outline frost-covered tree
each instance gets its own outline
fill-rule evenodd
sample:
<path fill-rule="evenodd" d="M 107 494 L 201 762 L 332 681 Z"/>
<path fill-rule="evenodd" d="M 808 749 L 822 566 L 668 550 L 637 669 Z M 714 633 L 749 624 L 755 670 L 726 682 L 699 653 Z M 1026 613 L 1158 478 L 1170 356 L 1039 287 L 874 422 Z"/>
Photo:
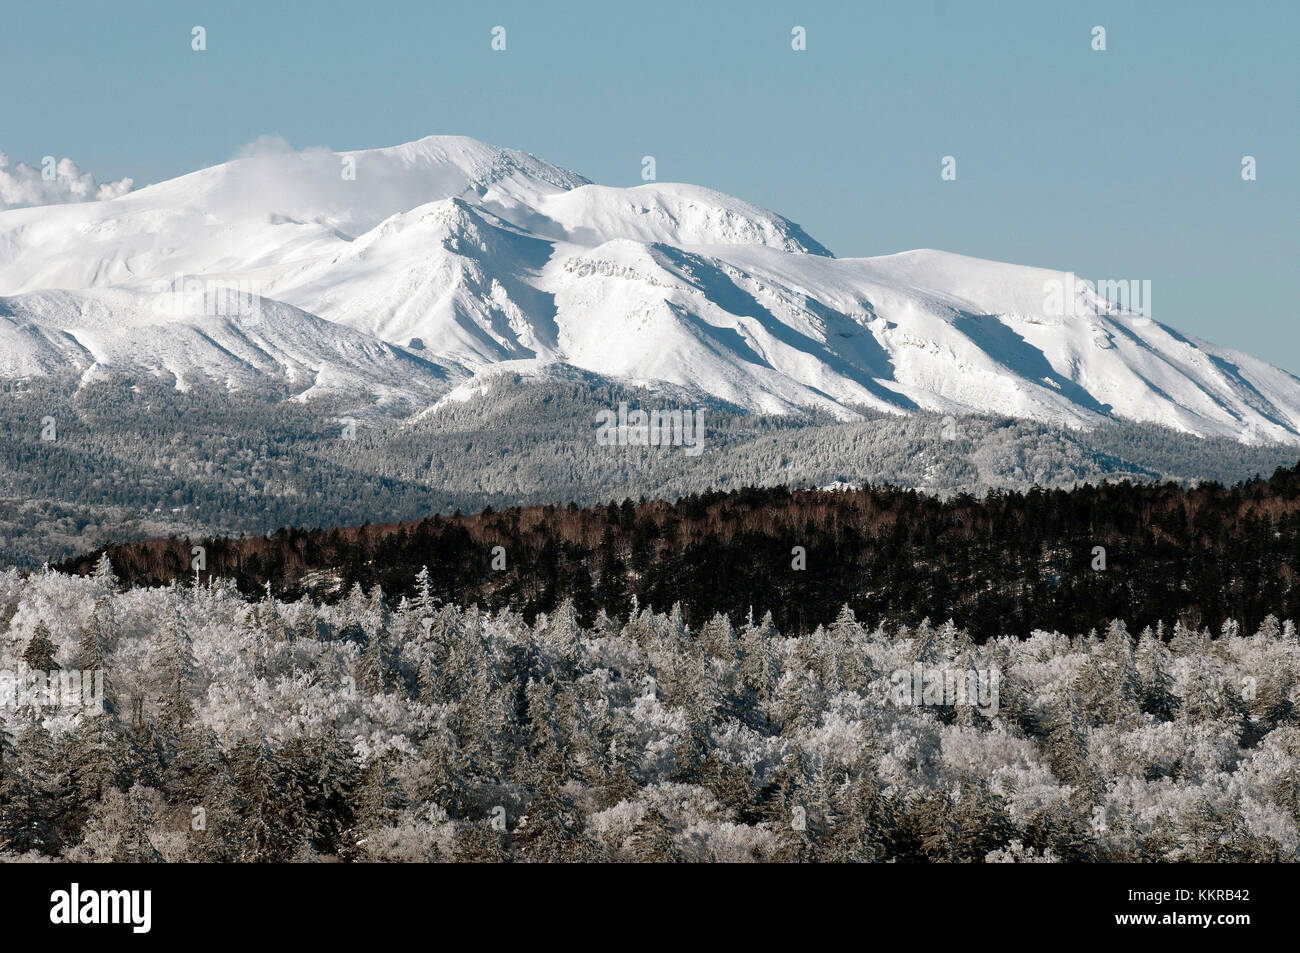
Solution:
<path fill-rule="evenodd" d="M 595 618 L 589 627 L 558 603 L 529 621 L 519 612 L 440 604 L 413 626 L 418 591 L 389 611 L 355 588 L 336 601 L 285 602 L 260 591 L 247 598 L 227 584 L 124 590 L 57 574 L 0 574 L 0 608 L 13 620 L 3 668 L 17 668 L 40 622 L 62 665 L 105 664 L 121 710 L 0 708 L 0 852 L 95 860 L 163 858 L 206 861 L 678 859 L 868 861 L 1297 859 L 1300 855 L 1300 748 L 1293 716 L 1300 652 L 1288 623 L 1265 620 L 1254 634 L 1177 627 L 1175 652 L 1154 626 L 1133 643 L 1121 621 L 1084 637 L 1045 631 L 979 643 L 954 623 L 862 626 L 848 611 L 803 635 L 783 631 L 772 621 L 711 616 L 694 628 L 681 610 Z M 896 691 L 896 675 L 911 677 L 917 660 L 928 673 L 998 672 L 996 704 L 980 712 Z M 385 641 L 382 683 L 355 677 L 375 634 Z"/>
<path fill-rule="evenodd" d="M 171 611 L 159 626 L 154 639 L 152 664 L 156 683 L 157 727 L 164 741 L 173 751 L 184 744 L 186 732 L 195 718 L 193 699 L 193 680 L 196 663 L 192 653 L 190 636 L 185 622 L 178 611 Z"/>
<path fill-rule="evenodd" d="M 56 659 L 58 649 L 51 638 L 50 631 L 46 623 L 42 621 L 37 623 L 34 631 L 22 655 L 23 660 L 30 670 L 37 672 L 51 672 L 60 669 Z"/>

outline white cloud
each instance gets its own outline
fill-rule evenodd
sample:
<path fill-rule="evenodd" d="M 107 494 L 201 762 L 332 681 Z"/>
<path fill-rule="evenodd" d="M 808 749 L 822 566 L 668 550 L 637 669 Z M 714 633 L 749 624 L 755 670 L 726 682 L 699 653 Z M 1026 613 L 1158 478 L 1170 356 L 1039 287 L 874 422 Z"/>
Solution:
<path fill-rule="evenodd" d="M 263 134 L 236 149 L 231 158 L 236 159 L 257 158 L 267 156 L 275 156 L 295 153 L 297 151 L 284 137 L 274 134 Z"/>
<path fill-rule="evenodd" d="M 73 160 L 64 157 L 52 165 L 53 178 L 45 178 L 42 166 L 31 166 L 20 162 L 11 168 L 8 156 L 0 150 L 0 210 L 24 207 L 91 201 L 111 200 L 132 191 L 134 183 L 130 177 L 97 185 L 91 173 L 81 171 Z"/>

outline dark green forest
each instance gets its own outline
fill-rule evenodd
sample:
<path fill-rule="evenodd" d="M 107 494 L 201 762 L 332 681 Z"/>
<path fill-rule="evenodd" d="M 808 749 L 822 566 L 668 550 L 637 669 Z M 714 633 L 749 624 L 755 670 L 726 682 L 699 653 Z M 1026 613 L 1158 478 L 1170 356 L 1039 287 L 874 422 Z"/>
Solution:
<path fill-rule="evenodd" d="M 1295 578 L 1300 559 L 1300 469 L 1290 468 L 1234 486 L 1116 483 L 943 498 L 891 487 L 832 492 L 770 488 L 693 494 L 672 502 L 626 500 L 593 507 L 530 507 L 388 525 L 325 530 L 283 529 L 267 537 L 156 540 L 93 551 L 58 568 L 85 574 L 106 551 L 124 582 L 150 585 L 193 576 L 193 547 L 203 546 L 205 563 L 199 578 L 229 577 L 249 596 L 269 585 L 277 597 L 335 600 L 354 586 L 380 587 L 391 603 L 413 592 L 417 572 L 427 566 L 434 594 L 447 603 L 517 609 L 530 621 L 570 597 L 584 625 L 600 611 L 625 620 L 634 605 L 664 611 L 679 603 L 689 623 L 700 624 L 718 612 L 737 617 L 770 612 L 781 629 L 799 634 L 831 622 L 844 604 L 862 618 L 903 625 L 950 619 L 980 641 L 1004 633 L 1023 637 L 1036 629 L 1085 632 L 1119 617 L 1138 627 L 1177 623 L 1217 631 L 1228 618 L 1251 630 L 1270 614 L 1286 619 L 1300 615 Z"/>

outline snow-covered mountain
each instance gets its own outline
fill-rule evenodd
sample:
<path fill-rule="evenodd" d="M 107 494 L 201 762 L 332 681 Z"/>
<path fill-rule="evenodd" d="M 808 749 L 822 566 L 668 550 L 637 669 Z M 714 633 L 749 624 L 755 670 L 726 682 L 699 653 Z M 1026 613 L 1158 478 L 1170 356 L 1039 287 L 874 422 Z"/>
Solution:
<path fill-rule="evenodd" d="M 331 322 L 284 303 L 237 292 L 201 289 L 190 295 L 179 293 L 141 293 L 118 289 L 34 292 L 0 299 L 0 377 L 13 378 L 36 376 L 73 368 L 87 380 L 116 371 L 152 373 L 185 390 L 196 375 L 237 389 L 270 377 L 284 379 L 306 400 L 319 391 L 367 392 L 382 404 L 393 398 L 436 398 L 466 372 L 448 368 L 347 326 Z"/>
<path fill-rule="evenodd" d="M 0 375 L 25 376 L 69 367 L 91 375 L 115 368 L 142 369 L 183 379 L 195 373 L 234 385 L 271 373 L 325 388 L 367 389 L 432 400 L 505 362 L 526 362 L 540 373 L 560 365 L 636 382 L 668 382 L 766 413 L 817 407 L 848 419 L 863 407 L 892 411 L 990 412 L 1085 427 L 1111 417 L 1158 423 L 1196 434 L 1300 443 L 1300 379 L 1252 358 L 1184 335 L 1139 314 L 1120 311 L 1067 274 L 924 250 L 871 259 L 838 259 L 790 220 L 707 188 L 658 182 L 627 189 L 601 186 L 530 155 L 458 137 L 432 137 L 392 148 L 346 153 L 313 150 L 235 160 L 107 201 L 0 212 Z M 224 286 L 256 299 L 257 308 L 212 306 Z M 198 284 L 199 308 L 172 307 L 179 292 Z M 1080 289 L 1059 307 L 1050 306 L 1050 287 Z"/>

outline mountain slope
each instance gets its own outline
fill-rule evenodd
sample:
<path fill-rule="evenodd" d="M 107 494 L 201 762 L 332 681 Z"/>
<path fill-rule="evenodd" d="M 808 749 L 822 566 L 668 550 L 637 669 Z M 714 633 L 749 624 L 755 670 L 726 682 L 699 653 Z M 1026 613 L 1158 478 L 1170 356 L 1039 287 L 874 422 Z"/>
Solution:
<path fill-rule="evenodd" d="M 558 363 L 629 382 L 664 382 L 706 393 L 750 410 L 777 414 L 813 408 L 853 420 L 860 410 L 1000 413 L 1070 427 L 1090 427 L 1111 418 L 1162 424 L 1191 434 L 1229 436 L 1249 442 L 1300 442 L 1300 380 L 1261 361 L 1191 338 L 1137 313 L 1119 310 L 1089 288 L 1053 306 L 1050 289 L 1075 285 L 1069 274 L 924 250 L 870 259 L 838 259 L 788 219 L 709 189 L 663 182 L 622 189 L 602 186 L 530 155 L 458 137 L 431 137 L 401 146 L 347 153 L 312 150 L 235 160 L 104 202 L 0 212 L 0 292 L 23 317 L 0 329 L 8 346 L 0 371 L 9 376 L 50 372 L 59 366 L 144 367 L 182 379 L 190 372 L 221 380 L 310 366 L 319 377 L 386 386 L 387 362 L 421 355 L 440 368 L 428 385 L 435 398 L 464 375 L 506 361 L 533 361 L 541 373 Z M 261 349 L 230 323 L 169 325 L 168 359 L 149 354 L 147 336 L 107 330 L 115 322 L 133 328 L 136 299 L 196 278 L 213 287 L 231 284 L 265 302 L 284 323 L 284 344 Z M 63 299 L 42 294 L 88 294 L 104 320 L 97 336 L 68 326 Z M 362 335 L 345 348 L 330 327 Z"/>
<path fill-rule="evenodd" d="M 166 292 L 154 294 L 115 290 L 37 292 L 0 299 L 0 377 L 21 378 L 75 370 L 84 381 L 110 373 L 147 373 L 173 382 L 178 389 L 186 390 L 195 374 L 239 390 L 269 378 L 283 379 L 301 398 L 327 392 L 368 392 L 384 403 L 391 399 L 424 402 L 441 394 L 464 374 L 345 326 L 336 324 L 276 301 L 201 289 L 191 294 Z"/>

